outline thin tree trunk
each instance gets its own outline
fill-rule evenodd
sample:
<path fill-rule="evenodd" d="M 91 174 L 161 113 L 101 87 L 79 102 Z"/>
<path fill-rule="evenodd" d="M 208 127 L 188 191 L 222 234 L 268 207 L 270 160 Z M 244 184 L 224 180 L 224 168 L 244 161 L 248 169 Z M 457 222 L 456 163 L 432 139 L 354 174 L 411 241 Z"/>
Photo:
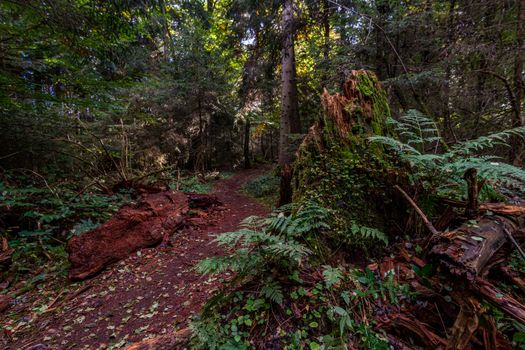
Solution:
<path fill-rule="evenodd" d="M 514 104 L 513 108 L 514 116 L 513 127 L 525 126 L 525 115 L 522 115 L 522 102 L 525 92 L 525 84 L 523 79 L 523 75 L 525 52 L 525 44 L 524 40 L 525 32 L 525 0 L 517 0 L 517 14 L 516 37 L 516 51 L 514 66 L 514 76 L 513 80 L 514 90 Z M 512 161 L 516 164 L 521 165 L 525 160 L 525 146 L 522 139 L 516 141 L 518 144 L 513 147 Z"/>
<path fill-rule="evenodd" d="M 330 47 L 330 34 L 329 11 L 329 7 L 328 0 L 322 0 L 322 23 L 324 40 L 323 53 L 323 67 L 324 69 L 322 77 L 322 83 L 321 81 L 322 89 L 326 87 L 328 79 L 328 71 Z"/>
<path fill-rule="evenodd" d="M 291 134 L 299 134 L 300 128 L 298 109 L 295 58 L 294 49 L 294 34 L 293 11 L 293 0 L 285 0 L 282 20 L 283 36 L 282 61 L 282 108 L 280 122 L 279 153 L 279 164 L 281 168 L 281 188 L 280 193 L 279 206 L 289 203 L 292 197 L 291 178 L 291 167 L 294 152 Z"/>
<path fill-rule="evenodd" d="M 514 73 L 515 103 L 515 111 L 516 123 L 525 126 L 525 115 L 521 115 L 521 105 L 524 94 L 525 87 L 523 79 L 523 73 L 525 53 L 525 45 L 524 41 L 525 31 L 525 0 L 518 0 L 517 9 L 517 18 L 518 16 L 516 31 L 516 51 Z"/>
<path fill-rule="evenodd" d="M 450 0 L 449 7 L 449 12 L 447 30 L 447 53 L 446 62 L 445 77 L 444 94 L 445 96 L 444 101 L 445 105 L 444 112 L 444 122 L 445 130 L 451 134 L 455 141 L 457 140 L 452 124 L 451 118 L 450 101 L 450 88 L 452 73 L 451 75 L 452 69 L 450 59 L 450 55 L 451 47 L 454 41 L 454 27 L 455 19 L 454 21 L 455 12 L 456 0 Z"/>
<path fill-rule="evenodd" d="M 250 126 L 250 121 L 247 117 L 245 122 L 244 143 L 244 168 L 248 170 L 251 166 L 250 157 L 250 150 L 249 146 L 250 138 L 250 130 L 251 124 Z"/>

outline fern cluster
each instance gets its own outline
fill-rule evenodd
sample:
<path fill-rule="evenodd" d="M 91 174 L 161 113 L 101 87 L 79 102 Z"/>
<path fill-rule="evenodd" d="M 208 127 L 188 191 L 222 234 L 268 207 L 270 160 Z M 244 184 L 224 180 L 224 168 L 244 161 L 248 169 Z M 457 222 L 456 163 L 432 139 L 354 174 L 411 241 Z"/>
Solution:
<path fill-rule="evenodd" d="M 213 241 L 221 246 L 225 246 L 233 250 L 232 254 L 226 256 L 209 258 L 202 261 L 197 265 L 197 271 L 206 274 L 218 273 L 228 270 L 234 271 L 241 277 L 253 276 L 260 272 L 263 268 L 272 265 L 284 267 L 295 267 L 311 252 L 304 244 L 304 236 L 310 232 L 322 229 L 328 229 L 329 211 L 312 202 L 308 202 L 297 208 L 291 205 L 282 207 L 266 218 L 251 216 L 242 221 L 240 231 L 224 233 L 219 236 Z M 291 215 L 285 214 L 292 211 Z"/>
<path fill-rule="evenodd" d="M 516 136 L 522 137 L 525 133 L 525 127 L 515 128 L 458 143 L 451 146 L 446 146 L 440 135 L 437 125 L 429 118 L 414 110 L 410 110 L 398 120 L 389 119 L 389 123 L 393 125 L 400 139 L 384 136 L 374 136 L 369 139 L 373 142 L 381 144 L 396 152 L 400 159 L 408 163 L 413 172 L 412 177 L 414 181 L 419 181 L 430 190 L 435 190 L 439 193 L 448 195 L 463 194 L 465 185 L 462 176 L 468 168 L 475 168 L 481 178 L 485 179 L 490 186 L 505 195 L 523 194 L 523 188 L 525 188 L 525 170 L 502 162 L 497 156 L 482 154 L 495 147 L 500 146 L 509 147 L 508 140 Z M 440 152 L 440 148 L 446 150 Z"/>
<path fill-rule="evenodd" d="M 254 312 L 262 308 L 267 310 L 276 304 L 282 304 L 285 298 L 281 281 L 297 274 L 301 263 L 312 253 L 306 244 L 306 238 L 312 233 L 320 230 L 329 229 L 330 211 L 313 202 L 307 202 L 300 206 L 288 205 L 280 208 L 267 217 L 251 216 L 242 221 L 240 230 L 221 234 L 213 241 L 217 244 L 225 247 L 230 251 L 230 255 L 207 258 L 198 263 L 197 269 L 200 273 L 213 274 L 229 271 L 235 272 L 235 277 L 231 284 L 250 285 L 256 290 L 245 295 L 240 292 L 234 293 L 219 293 L 206 304 L 201 318 L 193 321 L 191 325 L 195 336 L 195 348 L 222 348 L 230 346 L 234 348 L 247 348 L 239 345 L 240 339 L 247 334 L 237 331 L 240 327 L 238 318 L 229 319 L 233 309 L 228 307 L 228 312 L 220 308 L 232 302 L 231 298 L 237 298 L 237 302 L 247 302 L 242 309 L 247 312 Z M 252 320 L 245 320 L 244 327 L 248 321 L 251 325 Z M 230 322 L 227 327 L 223 327 L 225 322 Z"/>

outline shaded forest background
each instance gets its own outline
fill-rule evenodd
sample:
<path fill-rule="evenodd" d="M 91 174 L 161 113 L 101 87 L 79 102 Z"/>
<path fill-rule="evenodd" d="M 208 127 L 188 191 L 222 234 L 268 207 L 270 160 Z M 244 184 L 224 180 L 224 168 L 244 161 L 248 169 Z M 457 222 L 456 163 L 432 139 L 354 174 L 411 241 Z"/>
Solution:
<path fill-rule="evenodd" d="M 81 181 L 107 191 L 117 182 L 161 170 L 188 169 L 199 171 L 237 167 L 254 160 L 271 160 L 277 157 L 280 104 L 281 1 L 25 1 L 11 0 L 1 2 L 0 72 L 1 150 L 0 161 L 3 173 L 24 172 L 31 177 L 37 172 L 48 181 Z M 352 69 L 368 69 L 376 72 L 387 90 L 394 116 L 415 108 L 437 122 L 445 140 L 452 143 L 524 124 L 523 111 L 523 1 L 343 1 L 322 0 L 295 2 L 294 19 L 299 114 L 304 134 L 320 112 L 319 96 L 323 88 L 333 91 L 338 88 Z M 503 155 L 511 162 L 522 163 L 523 148 L 520 142 Z"/>

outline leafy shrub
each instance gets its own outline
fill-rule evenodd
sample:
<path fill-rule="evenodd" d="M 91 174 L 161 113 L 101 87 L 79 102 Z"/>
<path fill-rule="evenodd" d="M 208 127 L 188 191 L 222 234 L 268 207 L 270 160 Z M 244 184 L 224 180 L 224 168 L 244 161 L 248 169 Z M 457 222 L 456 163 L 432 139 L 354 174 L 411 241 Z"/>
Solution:
<path fill-rule="evenodd" d="M 365 348 L 388 349 L 388 345 L 371 325 L 361 321 L 363 317 L 371 318 L 371 299 L 383 299 L 398 303 L 398 295 L 406 292 L 406 288 L 397 284 L 393 274 L 382 278 L 369 271 L 362 272 L 324 265 L 321 279 L 315 277 L 314 269 L 308 268 L 314 260 L 315 251 L 313 244 L 319 233 L 330 229 L 329 223 L 332 219 L 332 212 L 313 202 L 307 202 L 302 205 L 289 205 L 279 209 L 267 218 L 249 217 L 243 223 L 241 230 L 217 236 L 216 243 L 229 247 L 231 252 L 229 256 L 209 258 L 200 262 L 197 268 L 201 273 L 220 273 L 228 270 L 236 272 L 232 284 L 236 289 L 226 288 L 207 303 L 202 314 L 191 323 L 195 338 L 194 348 L 213 349 L 244 349 L 255 348 L 269 341 L 279 348 L 290 349 L 315 349 L 340 347 L 348 343 L 349 336 Z M 292 318 L 295 322 L 285 322 Z"/>
<path fill-rule="evenodd" d="M 272 172 L 258 176 L 250 180 L 245 184 L 243 186 L 243 190 L 252 196 L 256 198 L 260 198 L 275 195 L 279 190 L 279 177 Z"/>
<path fill-rule="evenodd" d="M 212 191 L 214 181 L 220 179 L 226 179 L 232 177 L 234 173 L 228 172 L 222 172 L 220 173 L 212 173 L 213 176 L 208 177 L 204 175 L 204 179 L 199 179 L 199 177 L 195 175 L 187 176 L 181 178 L 179 184 L 179 190 L 183 192 L 202 193 L 208 193 Z M 170 188 L 174 191 L 177 187 L 177 183 L 171 183 Z"/>
<path fill-rule="evenodd" d="M 212 191 L 213 186 L 212 182 L 208 181 L 203 182 L 198 179 L 197 176 L 188 176 L 190 177 L 181 178 L 179 185 L 179 190 L 183 192 L 204 193 L 208 193 Z M 176 184 L 171 184 L 170 187 L 172 189 L 176 189 Z"/>

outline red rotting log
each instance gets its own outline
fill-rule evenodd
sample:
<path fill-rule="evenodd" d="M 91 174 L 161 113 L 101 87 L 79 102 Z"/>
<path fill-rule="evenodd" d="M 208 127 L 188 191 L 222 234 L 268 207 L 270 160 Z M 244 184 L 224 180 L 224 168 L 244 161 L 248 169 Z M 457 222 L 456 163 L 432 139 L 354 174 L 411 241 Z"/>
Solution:
<path fill-rule="evenodd" d="M 161 242 L 165 232 L 171 233 L 181 226 L 188 209 L 188 198 L 183 192 L 164 192 L 145 194 L 140 198 L 137 204 L 124 206 L 106 223 L 88 232 L 72 238 L 67 245 L 71 267 L 69 274 L 71 280 L 83 280 L 98 273 L 107 266 L 126 257 L 131 253 L 139 249 L 155 245 Z"/>

